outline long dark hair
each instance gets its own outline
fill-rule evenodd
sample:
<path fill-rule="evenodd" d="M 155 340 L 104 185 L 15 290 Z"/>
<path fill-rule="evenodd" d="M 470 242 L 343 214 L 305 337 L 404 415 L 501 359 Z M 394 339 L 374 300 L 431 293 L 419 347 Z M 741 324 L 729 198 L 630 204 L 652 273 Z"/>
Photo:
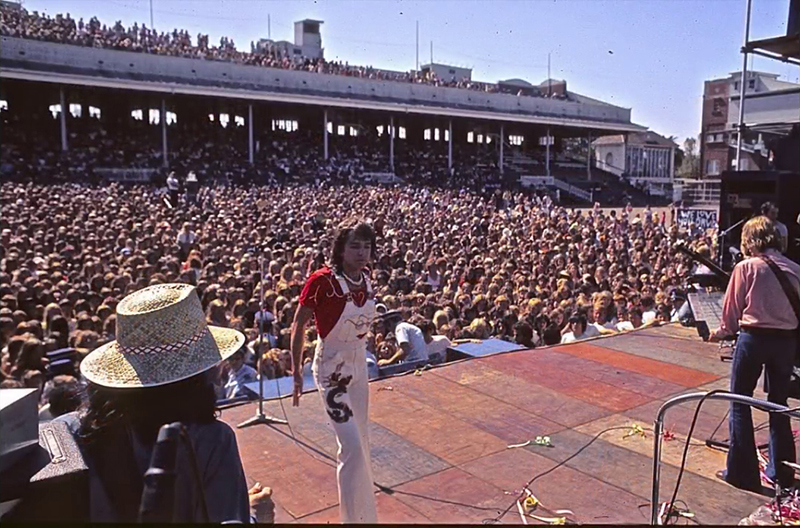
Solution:
<path fill-rule="evenodd" d="M 334 271 L 341 274 L 343 271 L 343 253 L 349 237 L 352 233 L 355 239 L 369 241 L 371 246 L 371 257 L 374 262 L 376 254 L 376 236 L 373 227 L 369 224 L 363 222 L 353 226 L 340 227 L 337 232 L 334 240 L 331 259 Z"/>
<path fill-rule="evenodd" d="M 102 438 L 108 432 L 122 426 L 129 425 L 144 444 L 154 444 L 159 428 L 164 424 L 179 421 L 185 424 L 213 422 L 217 417 L 216 396 L 211 376 L 212 369 L 187 379 L 162 386 L 130 389 L 112 389 L 89 383 L 87 390 L 87 400 L 81 416 L 80 437 L 85 443 L 92 443 Z"/>

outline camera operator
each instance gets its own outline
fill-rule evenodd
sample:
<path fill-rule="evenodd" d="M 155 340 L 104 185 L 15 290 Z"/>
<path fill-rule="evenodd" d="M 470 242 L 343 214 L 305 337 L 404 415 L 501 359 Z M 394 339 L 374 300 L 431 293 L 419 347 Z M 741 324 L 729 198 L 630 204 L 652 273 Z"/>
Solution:
<path fill-rule="evenodd" d="M 218 364 L 235 353 L 245 342 L 239 331 L 206 325 L 199 297 L 192 286 L 184 284 L 162 284 L 145 288 L 126 296 L 117 307 L 117 339 L 92 351 L 81 364 L 81 372 L 88 381 L 88 400 L 83 409 L 55 418 L 65 422 L 77 440 L 89 468 L 90 522 L 133 522 L 137 521 L 144 484 L 143 477 L 148 468 L 159 430 L 165 424 L 180 422 L 186 432 L 175 462 L 173 520 L 177 522 L 213 522 L 236 521 L 246 523 L 253 520 L 248 506 L 254 506 L 256 516 L 267 517 L 271 490 L 258 484 L 248 491 L 234 433 L 226 423 L 217 420 L 216 397 L 212 376 Z"/>

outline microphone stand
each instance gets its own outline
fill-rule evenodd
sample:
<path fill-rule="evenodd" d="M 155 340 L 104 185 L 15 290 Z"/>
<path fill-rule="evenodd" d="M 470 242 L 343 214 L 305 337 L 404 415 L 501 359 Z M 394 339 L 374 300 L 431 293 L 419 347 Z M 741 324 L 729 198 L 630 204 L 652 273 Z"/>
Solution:
<path fill-rule="evenodd" d="M 264 414 L 263 403 L 264 399 L 263 390 L 264 381 L 262 372 L 263 348 L 265 308 L 264 303 L 264 264 L 263 257 L 261 257 L 261 270 L 259 311 L 259 351 L 257 359 L 257 363 L 259 386 L 259 390 L 258 405 L 255 416 L 237 425 L 239 429 L 259 424 L 263 424 L 267 425 L 276 424 L 288 425 L 287 421 Z"/>
<path fill-rule="evenodd" d="M 718 247 L 719 267 L 723 269 L 724 255 L 724 241 L 727 234 L 739 226 L 747 221 L 751 217 L 746 217 L 741 220 L 735 224 L 724 230 L 718 233 Z"/>

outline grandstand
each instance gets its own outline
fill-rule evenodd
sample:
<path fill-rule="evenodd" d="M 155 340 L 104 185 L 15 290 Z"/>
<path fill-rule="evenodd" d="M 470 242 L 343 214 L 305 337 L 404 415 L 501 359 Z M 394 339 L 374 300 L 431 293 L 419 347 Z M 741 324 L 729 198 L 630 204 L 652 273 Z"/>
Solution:
<path fill-rule="evenodd" d="M 569 203 L 643 204 L 654 200 L 624 178 L 601 169 L 591 160 L 591 140 L 607 135 L 642 132 L 646 128 L 631 122 L 629 110 L 568 91 L 566 82 L 550 80 L 512 93 L 523 81 L 516 79 L 495 84 L 442 78 L 432 68 L 419 72 L 391 72 L 301 56 L 296 59 L 268 42 L 245 52 L 237 51 L 232 41 L 223 37 L 219 47 L 209 46 L 207 36 L 199 35 L 194 46 L 187 31 L 158 34 L 144 27 L 103 26 L 96 18 L 85 24 L 66 17 L 48 18 L 4 2 L 0 67 L 5 177 L 71 178 L 70 173 L 133 181 L 164 177 L 167 170 L 196 171 L 203 178 L 249 181 L 337 179 L 343 181 L 404 179 L 425 184 L 510 187 L 526 183 L 548 188 Z"/>

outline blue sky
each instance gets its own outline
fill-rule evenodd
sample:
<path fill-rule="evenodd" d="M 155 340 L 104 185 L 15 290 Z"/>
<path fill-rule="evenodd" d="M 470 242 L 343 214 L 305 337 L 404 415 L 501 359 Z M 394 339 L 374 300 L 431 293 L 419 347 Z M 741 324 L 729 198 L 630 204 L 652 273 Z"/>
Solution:
<path fill-rule="evenodd" d="M 740 69 L 745 0 L 518 0 L 472 1 L 428 0 L 424 1 L 222 0 L 152 0 L 155 26 L 158 30 L 187 29 L 193 37 L 199 32 L 210 34 L 210 40 L 218 44 L 220 36 L 232 37 L 239 49 L 249 49 L 250 42 L 267 36 L 269 19 L 273 40 L 293 40 L 293 22 L 305 18 L 323 19 L 322 35 L 326 58 L 405 71 L 415 67 L 415 23 L 420 25 L 420 63 L 428 62 L 432 40 L 434 61 L 473 67 L 473 79 L 487 81 L 519 77 L 538 84 L 547 77 L 547 56 L 550 51 L 552 77 L 566 79 L 570 90 L 632 109 L 633 120 L 667 136 L 696 136 L 699 131 L 703 81 Z M 109 25 L 120 19 L 127 25 L 150 21 L 150 0 L 24 0 L 24 7 L 53 14 L 69 12 L 74 18 L 96 16 Z M 753 0 L 752 39 L 785 35 L 789 0 Z M 754 69 L 780 74 L 783 80 L 798 81 L 798 68 L 766 59 L 754 58 Z"/>

